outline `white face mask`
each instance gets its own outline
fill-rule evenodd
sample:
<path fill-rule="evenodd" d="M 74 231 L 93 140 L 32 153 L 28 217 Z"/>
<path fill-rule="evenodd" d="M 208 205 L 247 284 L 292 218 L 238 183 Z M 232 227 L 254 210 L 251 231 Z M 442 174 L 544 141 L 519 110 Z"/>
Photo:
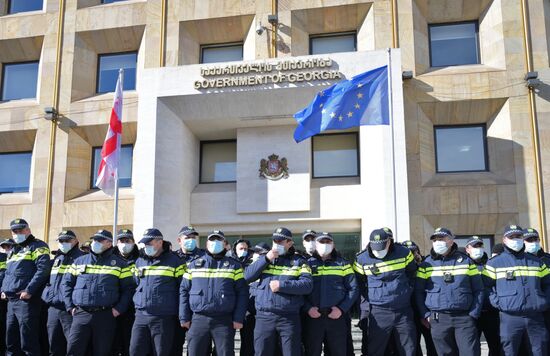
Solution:
<path fill-rule="evenodd" d="M 222 252 L 224 248 L 223 242 L 218 240 L 213 240 L 215 241 L 208 241 L 207 244 L 207 249 L 211 254 L 216 255 Z"/>
<path fill-rule="evenodd" d="M 98 241 L 93 241 L 90 245 L 90 250 L 96 254 L 100 254 L 104 251 L 104 247 L 103 244 Z"/>
<path fill-rule="evenodd" d="M 19 244 L 24 242 L 27 238 L 28 237 L 24 234 L 13 234 L 12 236 L 15 243 Z"/>
<path fill-rule="evenodd" d="M 316 249 L 316 245 L 315 241 L 305 241 L 304 239 L 303 244 L 304 248 L 307 253 L 311 255 Z"/>
<path fill-rule="evenodd" d="M 388 253 L 388 249 L 384 249 L 379 251 L 375 250 L 372 250 L 373 255 L 377 258 L 379 259 L 383 259 L 387 254 Z"/>
<path fill-rule="evenodd" d="M 154 246 L 148 245 L 146 245 L 143 250 L 144 250 L 144 252 L 147 256 L 152 257 L 156 255 L 157 254 L 157 250 Z"/>
<path fill-rule="evenodd" d="M 448 247 L 446 242 L 444 241 L 434 241 L 433 244 L 433 248 L 435 253 L 441 255 L 447 252 L 449 248 Z"/>
<path fill-rule="evenodd" d="M 524 242 L 525 248 L 525 252 L 533 254 L 537 254 L 538 252 L 541 248 L 540 242 Z"/>
<path fill-rule="evenodd" d="M 475 260 L 478 260 L 483 257 L 484 253 L 484 249 L 481 247 L 479 248 L 471 248 L 470 253 L 470 257 Z"/>
<path fill-rule="evenodd" d="M 237 250 L 236 253 L 237 257 L 242 258 L 240 257 L 244 257 L 248 255 L 248 251 L 246 250 Z"/>
<path fill-rule="evenodd" d="M 506 239 L 505 243 L 507 247 L 516 252 L 520 251 L 523 247 L 524 245 L 524 241 L 521 239 Z"/>
<path fill-rule="evenodd" d="M 329 243 L 324 243 L 326 244 L 318 243 L 320 244 L 316 244 L 316 250 L 318 254 L 322 257 L 324 257 L 330 255 L 333 250 L 333 244 Z"/>
<path fill-rule="evenodd" d="M 60 251 L 64 254 L 68 253 L 71 249 L 72 248 L 72 244 L 68 242 L 62 242 L 64 243 L 59 242 L 58 245 Z"/>
<path fill-rule="evenodd" d="M 126 255 L 130 254 L 132 251 L 135 245 L 134 243 L 120 243 L 116 245 L 121 254 Z"/>
<path fill-rule="evenodd" d="M 285 247 L 282 245 L 281 245 L 274 243 L 273 245 L 274 249 L 278 252 L 278 254 L 282 256 L 283 255 L 286 253 Z"/>

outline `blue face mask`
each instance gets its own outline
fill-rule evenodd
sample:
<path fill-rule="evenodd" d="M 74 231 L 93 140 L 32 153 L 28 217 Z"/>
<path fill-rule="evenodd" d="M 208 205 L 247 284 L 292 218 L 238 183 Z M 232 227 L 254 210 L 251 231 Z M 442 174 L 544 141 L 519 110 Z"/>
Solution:
<path fill-rule="evenodd" d="M 214 255 L 218 254 L 223 251 L 224 247 L 223 242 L 218 240 L 213 240 L 215 241 L 208 241 L 207 246 L 207 248 L 210 253 Z"/>
<path fill-rule="evenodd" d="M 193 251 L 196 247 L 196 239 L 185 239 L 183 243 L 183 247 L 184 247 L 186 251 Z"/>
<path fill-rule="evenodd" d="M 248 251 L 246 250 L 238 250 L 236 254 L 237 254 L 237 257 L 246 257 L 248 255 Z"/>
<path fill-rule="evenodd" d="M 146 245 L 144 248 L 144 252 L 147 256 L 152 257 L 156 255 L 157 253 L 157 249 L 154 247 L 150 245 Z"/>

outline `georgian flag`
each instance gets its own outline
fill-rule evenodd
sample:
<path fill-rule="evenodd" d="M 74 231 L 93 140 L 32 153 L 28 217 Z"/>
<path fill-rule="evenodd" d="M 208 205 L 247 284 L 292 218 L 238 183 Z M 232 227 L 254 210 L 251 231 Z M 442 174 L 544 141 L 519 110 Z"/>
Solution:
<path fill-rule="evenodd" d="M 110 118 L 109 126 L 101 153 L 102 158 L 99 166 L 96 186 L 106 194 L 112 196 L 115 191 L 115 182 L 119 165 L 119 157 L 121 149 L 122 120 L 123 88 L 123 70 L 121 69 L 117 80 L 113 105 Z"/>

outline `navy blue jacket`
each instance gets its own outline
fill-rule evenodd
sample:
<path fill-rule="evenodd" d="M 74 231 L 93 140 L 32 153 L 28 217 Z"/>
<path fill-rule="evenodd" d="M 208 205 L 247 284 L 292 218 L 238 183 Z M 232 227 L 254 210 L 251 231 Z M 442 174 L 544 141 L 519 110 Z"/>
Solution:
<path fill-rule="evenodd" d="M 413 295 L 415 278 L 417 267 L 412 252 L 406 247 L 391 242 L 387 255 L 382 259 L 375 258 L 369 245 L 363 252 L 358 254 L 354 265 L 354 269 L 357 274 L 360 288 L 363 299 L 361 305 L 362 311 L 369 311 L 372 305 L 389 309 L 396 310 L 412 307 L 411 302 L 411 296 Z"/>
<path fill-rule="evenodd" d="M 2 284 L 1 291 L 5 293 L 8 298 L 16 298 L 18 293 L 25 290 L 33 296 L 40 297 L 42 291 L 48 280 L 51 265 L 50 260 L 50 251 L 48 245 L 44 242 L 35 238 L 32 234 L 22 244 L 15 244 L 7 257 L 7 267 L 4 279 Z"/>
<path fill-rule="evenodd" d="M 486 285 L 484 278 L 482 276 L 482 280 L 484 285 L 484 299 L 482 308 L 482 312 L 491 311 L 495 311 L 495 309 L 491 304 L 489 298 L 490 291 L 490 287 Z M 489 260 L 488 256 L 485 252 L 484 255 L 478 260 L 472 260 L 476 265 L 480 274 L 482 273 L 488 260 Z"/>
<path fill-rule="evenodd" d="M 62 289 L 63 285 L 62 283 L 65 273 L 68 273 L 71 266 L 75 259 L 85 254 L 79 249 L 78 243 L 66 254 L 64 254 L 59 251 L 56 252 L 56 256 L 54 259 L 50 274 L 50 278 L 42 294 L 42 300 L 47 304 L 61 310 L 66 310 L 64 302 L 64 295 Z"/>
<path fill-rule="evenodd" d="M 248 303 L 248 287 L 243 277 L 243 270 L 241 264 L 233 258 L 224 256 L 225 251 L 218 255 L 212 255 L 208 252 L 201 257 L 194 259 L 187 265 L 187 269 L 182 278 L 180 289 L 179 318 L 182 324 L 191 320 L 193 313 L 211 316 L 231 314 L 234 322 L 243 323 Z"/>
<path fill-rule="evenodd" d="M 295 254 L 294 248 L 291 247 L 287 253 L 270 262 L 265 255 L 260 256 L 258 260 L 246 268 L 245 273 L 245 279 L 250 283 L 259 280 L 254 292 L 255 296 L 255 306 L 257 312 L 268 312 L 280 314 L 295 314 L 299 312 L 304 303 L 305 296 L 311 293 L 313 289 L 313 282 L 310 268 L 306 260 L 300 256 Z M 271 291 L 269 284 L 274 280 L 278 280 L 280 283 L 279 291 L 275 293 Z"/>
<path fill-rule="evenodd" d="M 63 280 L 64 303 L 68 312 L 76 306 L 88 308 L 109 307 L 113 307 L 120 313 L 124 313 L 127 309 L 135 288 L 134 281 L 132 277 L 132 270 L 127 263 L 113 253 L 113 247 L 98 255 L 92 252 L 76 259 L 71 266 L 69 270 L 70 273 L 65 273 Z"/>
<path fill-rule="evenodd" d="M 432 249 L 430 255 L 422 262 L 418 268 L 415 289 L 415 298 L 420 315 L 425 318 L 430 317 L 431 311 L 444 312 L 464 312 L 477 319 L 480 315 L 483 303 L 484 293 L 484 286 L 478 268 L 467 255 L 458 251 L 456 243 L 453 243 L 450 253 L 446 256 L 436 254 Z"/>
<path fill-rule="evenodd" d="M 181 248 L 176 251 L 175 250 L 176 255 L 180 258 L 183 263 L 187 264 L 196 259 L 205 255 L 206 251 L 197 247 L 191 252 L 183 252 L 183 250 L 181 250 Z"/>
<path fill-rule="evenodd" d="M 339 256 L 334 249 L 329 258 L 325 261 L 315 252 L 308 260 L 311 270 L 313 281 L 313 292 L 306 297 L 303 310 L 306 312 L 313 307 L 317 307 L 321 310 L 328 310 L 334 306 L 338 307 L 343 313 L 348 312 L 355 302 L 359 295 L 359 291 L 354 272 L 352 267 L 347 260 Z"/>
<path fill-rule="evenodd" d="M 7 260 L 7 254 L 5 253 L 0 253 L 0 287 L 2 286 L 3 280 L 5 276 L 7 264 L 6 262 Z"/>
<path fill-rule="evenodd" d="M 135 264 L 135 279 L 137 286 L 133 299 L 137 313 L 146 315 L 161 316 L 174 316 L 178 315 L 178 308 L 179 300 L 178 296 L 181 279 L 185 269 L 185 265 L 181 264 L 181 260 L 172 252 L 170 251 L 167 243 L 163 243 L 163 251 L 158 257 L 152 258 L 142 254 L 137 260 Z"/>
<path fill-rule="evenodd" d="M 523 313 L 542 312 L 548 309 L 550 296 L 550 271 L 544 262 L 536 256 L 529 253 L 525 253 L 523 249 L 518 252 L 513 251 L 505 246 L 504 252 L 488 261 L 483 272 L 484 281 L 490 289 L 490 301 L 493 306 L 503 312 L 516 313 Z"/>

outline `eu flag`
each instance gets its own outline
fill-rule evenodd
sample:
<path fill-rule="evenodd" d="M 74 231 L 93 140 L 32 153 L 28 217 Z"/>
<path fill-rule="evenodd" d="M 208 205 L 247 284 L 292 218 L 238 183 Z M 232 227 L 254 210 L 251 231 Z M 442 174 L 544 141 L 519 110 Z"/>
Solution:
<path fill-rule="evenodd" d="M 384 66 L 379 68 L 360 74 L 348 80 L 341 81 L 318 93 L 308 107 L 296 113 L 294 117 L 298 124 L 294 134 L 295 141 L 299 142 L 326 130 L 345 129 L 361 125 L 389 125 L 388 67 Z"/>

